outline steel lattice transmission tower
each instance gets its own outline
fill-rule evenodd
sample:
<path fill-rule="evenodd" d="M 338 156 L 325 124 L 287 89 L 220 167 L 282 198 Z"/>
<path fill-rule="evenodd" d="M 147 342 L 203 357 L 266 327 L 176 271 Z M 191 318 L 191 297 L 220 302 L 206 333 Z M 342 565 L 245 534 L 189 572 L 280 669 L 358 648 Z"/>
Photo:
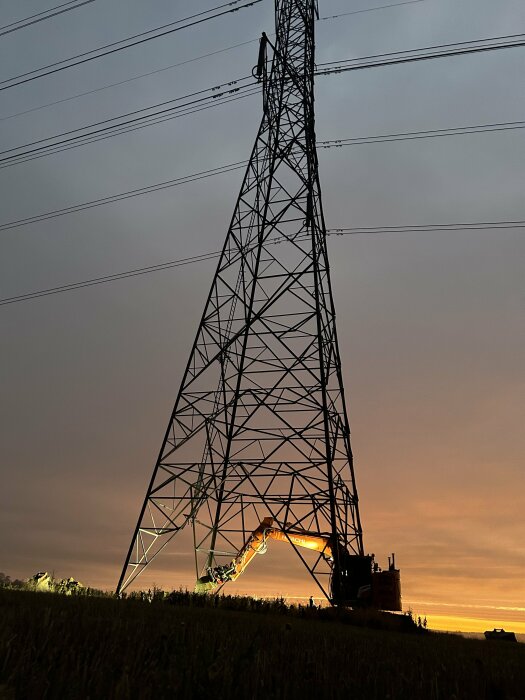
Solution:
<path fill-rule="evenodd" d="M 257 75 L 263 86 L 263 116 L 213 282 L 118 586 L 120 592 L 136 578 L 184 527 L 193 530 L 198 576 L 226 562 L 239 552 L 258 523 L 267 516 L 281 530 L 325 595 L 336 603 L 342 599 L 343 555 L 365 560 L 362 538 L 326 244 L 326 231 L 320 191 L 314 115 L 314 25 L 317 13 L 315 0 L 275 0 L 276 38 L 274 46 L 263 33 Z M 332 558 L 298 549 L 289 533 L 298 531 L 325 535 L 332 544 Z"/>

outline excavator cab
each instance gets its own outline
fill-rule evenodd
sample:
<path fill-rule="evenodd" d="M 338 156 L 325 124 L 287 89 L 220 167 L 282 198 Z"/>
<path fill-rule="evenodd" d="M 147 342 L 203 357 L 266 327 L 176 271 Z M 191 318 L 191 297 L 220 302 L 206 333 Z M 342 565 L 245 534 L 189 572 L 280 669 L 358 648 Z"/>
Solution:
<path fill-rule="evenodd" d="M 382 570 L 375 561 L 374 555 L 358 555 L 342 550 L 339 555 L 340 573 L 338 577 L 335 567 L 332 575 L 331 588 L 331 593 L 333 604 L 352 607 L 372 607 L 379 610 L 402 611 L 401 596 L 400 571 L 395 566 L 395 554 L 389 561 L 388 570 Z"/>
<path fill-rule="evenodd" d="M 370 599 L 372 582 L 373 557 L 367 555 L 363 556 L 349 553 L 349 552 L 340 548 L 339 555 L 339 576 L 336 567 L 334 567 L 331 580 L 331 596 L 335 604 L 340 605 L 347 605 L 353 606 L 357 604 L 364 604 Z"/>

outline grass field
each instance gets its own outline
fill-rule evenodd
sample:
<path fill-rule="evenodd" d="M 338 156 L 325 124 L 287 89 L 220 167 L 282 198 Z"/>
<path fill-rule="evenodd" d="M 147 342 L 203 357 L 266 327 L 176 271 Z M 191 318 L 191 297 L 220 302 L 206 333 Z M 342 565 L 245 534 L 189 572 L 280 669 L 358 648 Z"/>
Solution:
<path fill-rule="evenodd" d="M 523 700 L 525 696 L 525 645 L 471 640 L 453 635 L 428 633 L 422 634 L 358 627 L 332 619 L 310 619 L 297 614 L 272 612 L 270 608 L 253 611 L 196 606 L 193 597 L 176 596 L 172 604 L 165 601 L 118 600 L 108 597 L 67 596 L 0 589 L 0 700 L 53 698 L 68 699 L 173 698 L 335 698 L 377 700 L 417 699 L 434 700 Z"/>

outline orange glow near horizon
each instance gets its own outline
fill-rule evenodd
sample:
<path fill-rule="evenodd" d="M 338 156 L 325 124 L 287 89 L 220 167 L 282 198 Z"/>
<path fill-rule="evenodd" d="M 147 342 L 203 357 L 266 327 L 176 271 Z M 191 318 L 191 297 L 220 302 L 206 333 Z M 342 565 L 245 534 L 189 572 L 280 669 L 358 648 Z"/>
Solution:
<path fill-rule="evenodd" d="M 502 624 L 501 620 L 493 619 L 491 620 L 456 616 L 432 615 L 426 615 L 428 628 L 432 630 L 439 631 L 475 633 L 483 633 L 484 631 L 503 627 L 508 631 L 512 631 L 520 635 L 525 635 L 525 622 L 506 622 Z"/>

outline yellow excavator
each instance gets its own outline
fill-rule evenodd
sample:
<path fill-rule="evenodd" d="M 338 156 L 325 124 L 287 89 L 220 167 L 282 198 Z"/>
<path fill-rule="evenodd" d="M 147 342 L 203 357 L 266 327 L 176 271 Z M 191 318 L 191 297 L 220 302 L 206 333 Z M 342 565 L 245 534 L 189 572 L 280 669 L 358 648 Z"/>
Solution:
<path fill-rule="evenodd" d="M 341 572 L 341 581 L 336 592 L 332 581 L 332 599 L 339 604 L 355 607 L 368 606 L 383 610 L 401 611 L 400 571 L 395 568 L 395 557 L 389 558 L 389 569 L 384 571 L 374 562 L 374 555 L 350 554 L 347 550 L 339 547 L 339 561 Z M 256 555 L 266 553 L 269 539 L 285 542 L 317 552 L 331 565 L 334 561 L 332 539 L 328 536 L 286 527 L 286 531 L 276 527 L 272 518 L 268 517 L 254 530 L 242 548 L 229 564 L 206 568 L 206 574 L 197 580 L 195 588 L 196 593 L 212 593 L 224 584 L 236 580 L 244 571 Z"/>

